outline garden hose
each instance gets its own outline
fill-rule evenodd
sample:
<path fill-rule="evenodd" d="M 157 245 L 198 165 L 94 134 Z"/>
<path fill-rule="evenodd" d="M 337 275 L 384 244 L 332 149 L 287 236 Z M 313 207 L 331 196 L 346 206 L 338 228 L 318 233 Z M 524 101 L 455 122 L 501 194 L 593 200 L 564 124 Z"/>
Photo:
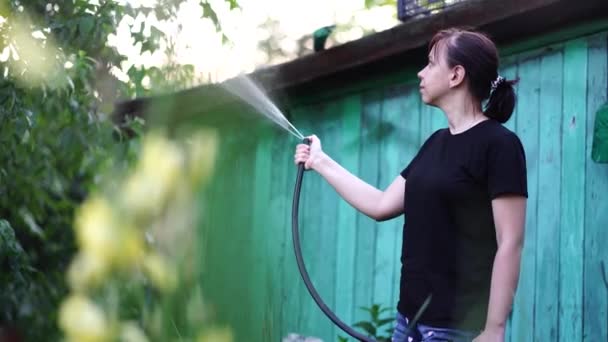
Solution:
<path fill-rule="evenodd" d="M 368 342 L 375 342 L 375 340 L 356 331 L 339 319 L 323 301 L 313 285 L 310 279 L 303 260 L 299 236 L 298 213 L 300 194 L 304 170 L 304 163 L 299 163 L 298 168 L 294 192 L 292 210 L 292 231 L 294 251 L 299 271 L 308 291 L 316 303 L 323 312 L 332 322 L 349 335 L 359 341 Z M 303 143 L 310 145 L 311 141 L 307 138 L 304 138 Z"/>

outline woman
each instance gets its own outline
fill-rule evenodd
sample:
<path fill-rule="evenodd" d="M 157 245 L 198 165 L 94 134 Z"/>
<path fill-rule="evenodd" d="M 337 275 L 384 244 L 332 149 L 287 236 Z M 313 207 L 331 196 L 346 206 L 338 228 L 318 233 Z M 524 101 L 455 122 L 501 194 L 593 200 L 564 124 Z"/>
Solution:
<path fill-rule="evenodd" d="M 311 146 L 301 144 L 296 147 L 295 164 L 304 163 L 306 168 L 315 170 L 331 184 L 340 195 L 357 210 L 378 221 L 390 219 L 404 213 L 407 219 L 404 228 L 401 260 L 402 264 L 397 319 L 392 342 L 412 341 L 495 342 L 504 340 L 505 326 L 512 304 L 518 280 L 523 241 L 527 190 L 525 154 L 517 135 L 501 125 L 510 118 L 515 104 L 514 81 L 508 81 L 498 75 L 498 52 L 493 42 L 481 33 L 456 29 L 438 31 L 429 44 L 428 65 L 418 73 L 421 97 L 425 104 L 440 108 L 446 116 L 449 127 L 435 132 L 425 142 L 415 157 L 384 191 L 375 188 L 348 172 L 323 152 L 320 140 L 313 134 Z M 408 320 L 414 317 L 427 304 L 415 326 L 407 328 Z"/>

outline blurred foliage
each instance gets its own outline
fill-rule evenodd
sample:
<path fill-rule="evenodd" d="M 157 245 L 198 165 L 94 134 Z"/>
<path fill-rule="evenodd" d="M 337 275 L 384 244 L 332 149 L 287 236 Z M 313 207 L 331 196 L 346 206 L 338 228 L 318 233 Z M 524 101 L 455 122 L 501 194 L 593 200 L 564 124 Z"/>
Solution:
<path fill-rule="evenodd" d="M 59 302 L 68 290 L 64 275 L 76 248 L 72 226 L 75 208 L 111 174 L 110 170 L 126 170 L 132 163 L 139 149 L 139 139 L 128 139 L 123 128 L 127 127 L 138 136 L 143 130 L 144 121 L 133 119 L 126 123 L 113 123 L 110 114 L 116 99 L 146 96 L 157 90 L 166 91 L 181 87 L 192 76 L 193 68 L 175 63 L 153 68 L 134 66 L 126 72 L 130 79 L 120 82 L 112 72 L 127 58 L 108 44 L 108 36 L 115 33 L 117 26 L 124 18 L 153 15 L 158 20 L 175 20 L 178 7 L 184 0 L 159 0 L 154 7 L 136 7 L 117 1 L 69 0 L 65 1 L 33 0 L 0 0 L 0 164 L 0 276 L 3 289 L 0 293 L 0 340 L 3 331 L 16 331 L 28 341 L 58 340 L 57 313 Z M 141 27 L 131 27 L 133 42 L 141 46 L 141 53 L 158 50 L 162 43 L 171 39 L 145 19 Z M 220 30 L 221 24 L 207 0 L 202 0 L 203 16 L 212 20 Z M 231 7 L 237 6 L 236 0 L 227 0 Z"/>
<path fill-rule="evenodd" d="M 382 31 L 399 24 L 401 20 L 407 20 L 418 17 L 422 17 L 438 13 L 452 5 L 467 0 L 364 0 L 362 8 L 352 11 L 340 13 L 336 11 L 333 15 L 335 21 L 327 22 L 325 26 L 318 27 L 297 39 L 288 36 L 277 18 L 268 18 L 258 26 L 262 38 L 258 43 L 258 48 L 264 65 L 282 63 L 329 48 L 349 42 Z M 322 45 L 315 35 L 321 32 L 325 35 Z M 315 43 L 323 46 L 323 48 L 315 48 Z M 322 31 L 332 28 L 328 33 Z M 397 11 L 403 5 L 401 12 Z"/>
<path fill-rule="evenodd" d="M 77 211 L 74 229 L 77 237 L 78 253 L 70 265 L 68 276 L 71 293 L 61 305 L 59 323 L 69 341 L 121 341 L 130 342 L 183 340 L 187 341 L 232 342 L 232 332 L 225 328 L 214 327 L 200 287 L 201 268 L 199 264 L 201 247 L 196 231 L 201 211 L 197 210 L 199 189 L 210 179 L 214 162 L 217 139 L 212 131 L 197 130 L 185 137 L 181 134 L 180 139 L 171 139 L 157 130 L 145 135 L 141 156 L 134 168 L 118 182 L 112 182 L 89 197 Z"/>
<path fill-rule="evenodd" d="M 397 0 L 365 0 L 365 6 L 366 8 L 370 8 L 380 6 L 386 6 L 388 5 L 393 6 L 397 6 Z"/>
<path fill-rule="evenodd" d="M 258 29 L 262 34 L 257 46 L 262 58 L 263 65 L 282 63 L 329 48 L 375 33 L 387 28 L 384 23 L 382 29 L 378 29 L 369 23 L 379 20 L 370 20 L 374 12 L 380 8 L 388 9 L 384 22 L 397 24 L 397 0 L 365 0 L 361 9 L 346 13 L 333 13 L 334 21 L 324 26 L 318 27 L 297 39 L 288 36 L 277 18 L 268 18 L 259 25 Z M 318 39 L 318 34 L 323 35 L 323 44 Z M 318 48 L 321 44 L 324 48 Z"/>

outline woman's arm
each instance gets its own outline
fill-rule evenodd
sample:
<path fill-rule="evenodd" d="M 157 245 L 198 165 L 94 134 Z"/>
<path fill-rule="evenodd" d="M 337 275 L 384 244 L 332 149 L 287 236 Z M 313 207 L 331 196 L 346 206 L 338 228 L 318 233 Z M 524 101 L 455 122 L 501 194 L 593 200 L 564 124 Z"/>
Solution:
<path fill-rule="evenodd" d="M 309 146 L 302 144 L 297 146 L 295 158 L 295 163 L 304 162 L 307 169 L 312 169 L 318 172 L 337 192 L 340 196 L 356 209 L 373 219 L 381 221 L 393 218 L 403 213 L 404 197 L 405 185 L 406 181 L 401 176 L 397 176 L 384 192 L 363 181 L 345 169 L 322 151 L 320 141 L 316 136 L 311 136 L 312 144 Z"/>
<path fill-rule="evenodd" d="M 406 182 L 401 176 L 397 176 L 385 191 L 381 191 L 358 178 L 352 174 L 328 156 L 324 155 L 314 168 L 338 193 L 342 198 L 355 208 L 364 214 L 377 221 L 387 220 L 395 217 L 403 213 L 404 191 Z"/>
<path fill-rule="evenodd" d="M 520 263 L 524 237 L 524 231 L 526 208 L 526 198 L 521 196 L 501 196 L 492 201 L 493 214 L 496 228 L 496 235 L 498 247 L 493 266 L 490 295 L 487 318 L 484 332 L 474 341 L 503 341 L 506 321 L 511 310 L 520 272 Z"/>

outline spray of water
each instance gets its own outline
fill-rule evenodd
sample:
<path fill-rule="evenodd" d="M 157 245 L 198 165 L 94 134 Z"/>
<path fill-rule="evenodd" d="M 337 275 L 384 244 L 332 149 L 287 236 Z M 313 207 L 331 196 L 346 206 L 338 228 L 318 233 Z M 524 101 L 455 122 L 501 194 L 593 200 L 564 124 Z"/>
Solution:
<path fill-rule="evenodd" d="M 304 137 L 286 118 L 283 114 L 267 96 L 257 84 L 252 81 L 249 77 L 243 75 L 229 80 L 223 83 L 223 87 L 227 90 L 252 106 L 261 114 L 275 123 L 300 140 L 304 139 Z"/>

